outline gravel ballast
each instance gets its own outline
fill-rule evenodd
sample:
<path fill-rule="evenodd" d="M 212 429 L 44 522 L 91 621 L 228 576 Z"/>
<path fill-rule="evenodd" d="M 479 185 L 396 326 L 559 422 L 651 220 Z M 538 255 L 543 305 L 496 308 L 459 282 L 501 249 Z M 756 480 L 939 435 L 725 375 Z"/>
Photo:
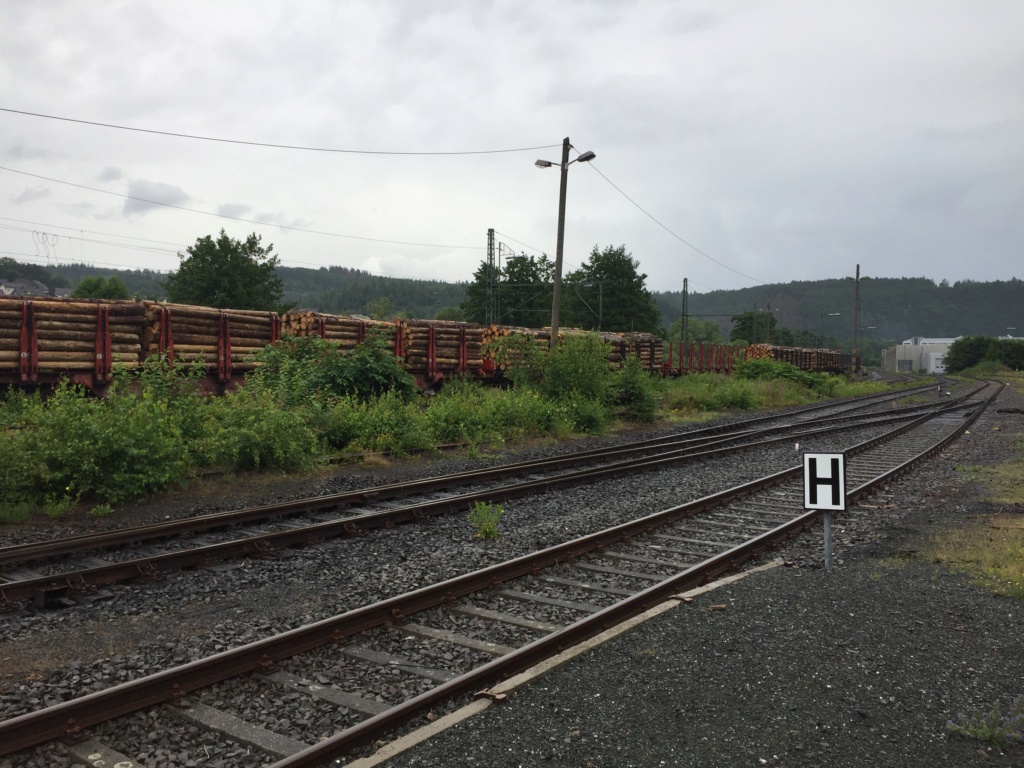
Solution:
<path fill-rule="evenodd" d="M 1024 767 L 1024 745 L 1002 751 L 983 742 L 947 735 L 947 720 L 1024 695 L 1024 602 L 1002 597 L 916 554 L 933 533 L 997 511 L 1021 516 L 1022 508 L 983 502 L 984 490 L 961 482 L 956 466 L 997 463 L 1013 457 L 1013 441 L 1023 433 L 1021 415 L 988 413 L 961 440 L 914 475 L 889 486 L 872 506 L 837 519 L 837 569 L 827 574 L 820 566 L 819 536 L 804 536 L 783 556 L 806 564 L 760 571 L 657 616 L 511 694 L 504 704 L 496 705 L 383 764 L 391 768 L 563 766 L 598 768 L 629 766 L 787 766 L 913 767 L 991 765 Z M 1006 391 L 999 404 L 1020 407 L 1020 397 Z"/>
<path fill-rule="evenodd" d="M 981 761 L 975 742 L 946 740 L 944 722 L 966 708 L 991 706 L 996 697 L 1023 694 L 1020 604 L 998 599 L 935 566 L 904 557 L 913 537 L 926 535 L 929 526 L 955 523 L 964 516 L 969 490 L 948 491 L 954 464 L 1004 460 L 1009 454 L 1010 417 L 998 417 L 1004 431 L 989 434 L 997 420 L 991 414 L 941 458 L 836 522 L 837 573 L 821 573 L 819 537 L 807 534 L 788 546 L 781 557 L 799 566 L 759 574 L 676 609 L 511 696 L 505 704 L 392 761 L 389 765 L 593 765 L 963 765 L 953 758 Z M 109 598 L 65 612 L 27 610 L 6 618 L 0 631 L 0 718 L 214 652 L 601 528 L 794 465 L 793 446 L 780 446 L 761 453 L 723 458 L 696 473 L 685 468 L 610 480 L 585 488 L 507 503 L 501 540 L 484 545 L 471 540 L 464 515 L 338 541 L 263 561 L 247 561 L 222 570 L 199 570 L 160 584 L 116 586 Z M 320 706 L 282 695 L 288 713 L 278 730 L 308 741 L 325 736 Z M 173 740 L 160 754 L 159 766 L 216 764 Z M 252 710 L 247 684 L 227 683 L 216 692 L 234 712 Z M 410 644 L 400 632 L 378 632 L 381 649 L 431 655 L 430 644 Z M 124 732 L 124 741 L 141 757 L 152 717 L 140 714 Z M 73 765 L 69 759 L 48 750 L 14 765 Z M 399 679 L 378 689 L 379 700 L 390 700 L 408 684 Z M 374 475 L 435 474 L 440 470 L 395 467 Z M 924 718 L 909 733 L 895 714 L 906 710 Z M 854 738 L 890 749 L 856 751 L 841 745 Z M 320 491 L 366 481 L 322 480 Z M 941 757 L 914 746 L 925 733 Z M 826 451 L 840 446 L 823 441 L 805 448 Z M 1016 765 L 993 751 L 994 765 Z M 180 743 L 199 743 L 197 734 L 184 734 Z M 867 435 L 852 435 L 840 442 L 851 445 Z M 938 666 L 948 673 L 925 682 Z M 727 610 L 707 611 L 709 604 L 727 604 Z M 887 631 L 912 644 L 901 647 Z"/>

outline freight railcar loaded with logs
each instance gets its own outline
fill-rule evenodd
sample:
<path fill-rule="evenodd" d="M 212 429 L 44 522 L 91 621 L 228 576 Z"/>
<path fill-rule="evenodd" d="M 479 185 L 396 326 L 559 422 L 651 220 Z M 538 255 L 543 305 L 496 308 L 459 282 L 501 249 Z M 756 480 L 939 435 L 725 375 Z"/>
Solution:
<path fill-rule="evenodd" d="M 220 309 L 147 301 L 79 300 L 0 297 L 0 384 L 21 386 L 52 385 L 65 378 L 101 392 L 109 383 L 115 366 L 133 370 L 153 356 L 164 356 L 170 364 L 203 365 L 210 385 L 222 386 L 240 382 L 256 365 L 253 354 L 287 336 L 318 336 L 337 343 L 342 352 L 352 349 L 372 333 L 381 336 L 424 388 L 454 376 L 466 376 L 483 380 L 501 380 L 506 367 L 515 360 L 516 348 L 502 341 L 516 335 L 542 348 L 550 344 L 550 330 L 435 320 L 409 320 L 382 321 L 305 311 L 286 313 Z M 826 349 L 800 349 L 757 344 L 744 348 L 710 344 L 667 344 L 654 334 L 599 332 L 599 336 L 607 345 L 610 366 L 619 367 L 627 357 L 637 356 L 647 370 L 667 376 L 707 372 L 729 373 L 740 360 L 771 357 L 810 371 L 840 373 L 856 369 L 855 357 Z M 589 332 L 562 328 L 561 337 Z"/>

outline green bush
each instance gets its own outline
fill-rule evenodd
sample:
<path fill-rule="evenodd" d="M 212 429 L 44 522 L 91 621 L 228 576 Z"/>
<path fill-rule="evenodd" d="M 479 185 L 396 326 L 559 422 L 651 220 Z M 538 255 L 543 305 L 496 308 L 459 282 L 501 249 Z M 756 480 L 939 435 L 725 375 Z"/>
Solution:
<path fill-rule="evenodd" d="M 405 403 L 397 393 L 388 392 L 372 400 L 360 413 L 357 436 L 352 444 L 365 450 L 404 452 L 431 448 L 434 444 L 426 414 L 415 403 Z"/>
<path fill-rule="evenodd" d="M 254 359 L 261 364 L 250 375 L 248 383 L 272 392 L 290 406 L 306 404 L 312 400 L 329 401 L 346 396 L 353 396 L 365 401 L 389 391 L 397 392 L 404 400 L 410 401 L 419 393 L 415 380 L 389 348 L 385 335 L 370 332 L 361 344 L 346 352 L 340 352 L 338 344 L 318 337 L 287 337 L 259 352 Z"/>
<path fill-rule="evenodd" d="M 499 432 L 489 418 L 487 407 L 488 396 L 479 385 L 444 386 L 438 396 L 432 398 L 426 415 L 431 434 L 438 443 L 468 442 L 475 443 L 499 436 Z"/>
<path fill-rule="evenodd" d="M 543 364 L 543 380 L 540 388 L 541 392 L 552 397 L 563 397 L 573 394 L 600 403 L 608 403 L 613 379 L 608 363 L 608 346 L 595 333 L 586 335 L 565 337 L 546 357 Z"/>
<path fill-rule="evenodd" d="M 604 432 L 607 419 L 607 411 L 602 403 L 582 397 L 575 397 L 569 396 L 555 401 L 555 412 L 562 422 L 572 431 L 588 434 L 600 434 Z M 553 426 L 553 431 L 559 432 L 559 425 L 557 421 Z"/>
<path fill-rule="evenodd" d="M 514 439 L 552 433 L 559 418 L 555 404 L 536 390 L 528 387 L 504 390 L 497 389 L 491 390 L 485 404 L 487 416 L 486 417 L 500 436 L 506 439 Z"/>
<path fill-rule="evenodd" d="M 623 417 L 629 421 L 644 422 L 654 421 L 657 411 L 657 401 L 655 393 L 655 385 L 649 373 L 645 370 L 641 361 L 638 357 L 632 356 L 627 358 L 623 366 L 617 373 L 615 377 L 615 382 L 620 394 L 619 399 L 623 409 Z"/>
<path fill-rule="evenodd" d="M 145 381 L 139 382 L 134 392 L 128 391 L 126 378 L 116 378 L 105 399 L 92 397 L 81 388 L 65 383 L 59 385 L 48 400 L 25 400 L 20 403 L 22 426 L 13 437 L 11 457 L 7 467 L 11 472 L 10 491 L 15 498 L 54 508 L 65 506 L 67 499 L 94 497 L 102 501 L 116 503 L 150 492 L 163 489 L 187 476 L 190 462 L 178 415 L 161 393 Z"/>
<path fill-rule="evenodd" d="M 220 398 L 212 399 L 207 408 L 213 423 L 201 451 L 206 461 L 214 465 L 239 469 L 263 469 L 296 470 L 307 468 L 312 465 L 321 452 L 321 439 L 311 425 L 312 414 L 307 408 L 287 408 L 271 393 L 255 387 L 239 389 Z"/>
<path fill-rule="evenodd" d="M 328 447 L 343 450 L 360 439 L 366 410 L 371 406 L 349 395 L 338 399 L 330 405 L 311 412 L 310 422 L 322 437 Z"/>

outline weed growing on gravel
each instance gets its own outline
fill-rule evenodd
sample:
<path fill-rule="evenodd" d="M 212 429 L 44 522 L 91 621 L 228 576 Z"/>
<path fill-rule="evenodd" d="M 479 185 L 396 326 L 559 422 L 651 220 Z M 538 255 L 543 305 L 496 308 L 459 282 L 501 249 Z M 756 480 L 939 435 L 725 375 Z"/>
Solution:
<path fill-rule="evenodd" d="M 106 517 L 113 513 L 113 508 L 108 504 L 98 504 L 90 511 L 90 515 L 94 517 Z"/>
<path fill-rule="evenodd" d="M 47 515 L 52 518 L 58 518 L 62 517 L 74 508 L 79 500 L 77 496 L 73 496 L 67 493 L 48 495 L 45 500 L 44 509 Z"/>
<path fill-rule="evenodd" d="M 503 505 L 477 501 L 469 513 L 469 521 L 473 528 L 476 538 L 488 540 L 499 538 L 498 524 L 504 513 Z"/>
<path fill-rule="evenodd" d="M 981 584 L 1002 595 L 1024 599 L 1024 524 L 1018 516 L 1004 515 L 992 515 L 963 528 L 946 530 L 933 537 L 927 556 L 947 566 L 951 571 L 967 573 L 978 579 Z"/>
<path fill-rule="evenodd" d="M 949 720 L 946 727 L 950 734 L 972 738 L 991 743 L 1003 749 L 1011 745 L 1024 743 L 1024 695 L 1011 702 L 1007 712 L 1004 716 L 998 699 L 989 712 L 977 711 L 960 715 L 957 721 Z"/>

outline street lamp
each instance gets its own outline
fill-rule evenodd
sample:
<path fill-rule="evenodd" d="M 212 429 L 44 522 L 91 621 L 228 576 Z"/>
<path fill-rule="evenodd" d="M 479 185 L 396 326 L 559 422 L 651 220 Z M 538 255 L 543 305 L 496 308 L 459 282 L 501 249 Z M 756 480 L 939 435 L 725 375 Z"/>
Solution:
<path fill-rule="evenodd" d="M 557 164 L 546 160 L 536 160 L 535 165 L 540 168 L 548 168 L 559 164 L 561 169 L 555 267 L 553 285 L 550 349 L 554 349 L 558 341 L 561 284 L 562 272 L 567 179 L 568 166 L 573 162 L 587 162 L 593 160 L 596 156 L 594 152 L 588 151 L 583 153 L 573 161 L 569 161 L 570 140 L 567 136 L 563 141 L 561 163 Z"/>

